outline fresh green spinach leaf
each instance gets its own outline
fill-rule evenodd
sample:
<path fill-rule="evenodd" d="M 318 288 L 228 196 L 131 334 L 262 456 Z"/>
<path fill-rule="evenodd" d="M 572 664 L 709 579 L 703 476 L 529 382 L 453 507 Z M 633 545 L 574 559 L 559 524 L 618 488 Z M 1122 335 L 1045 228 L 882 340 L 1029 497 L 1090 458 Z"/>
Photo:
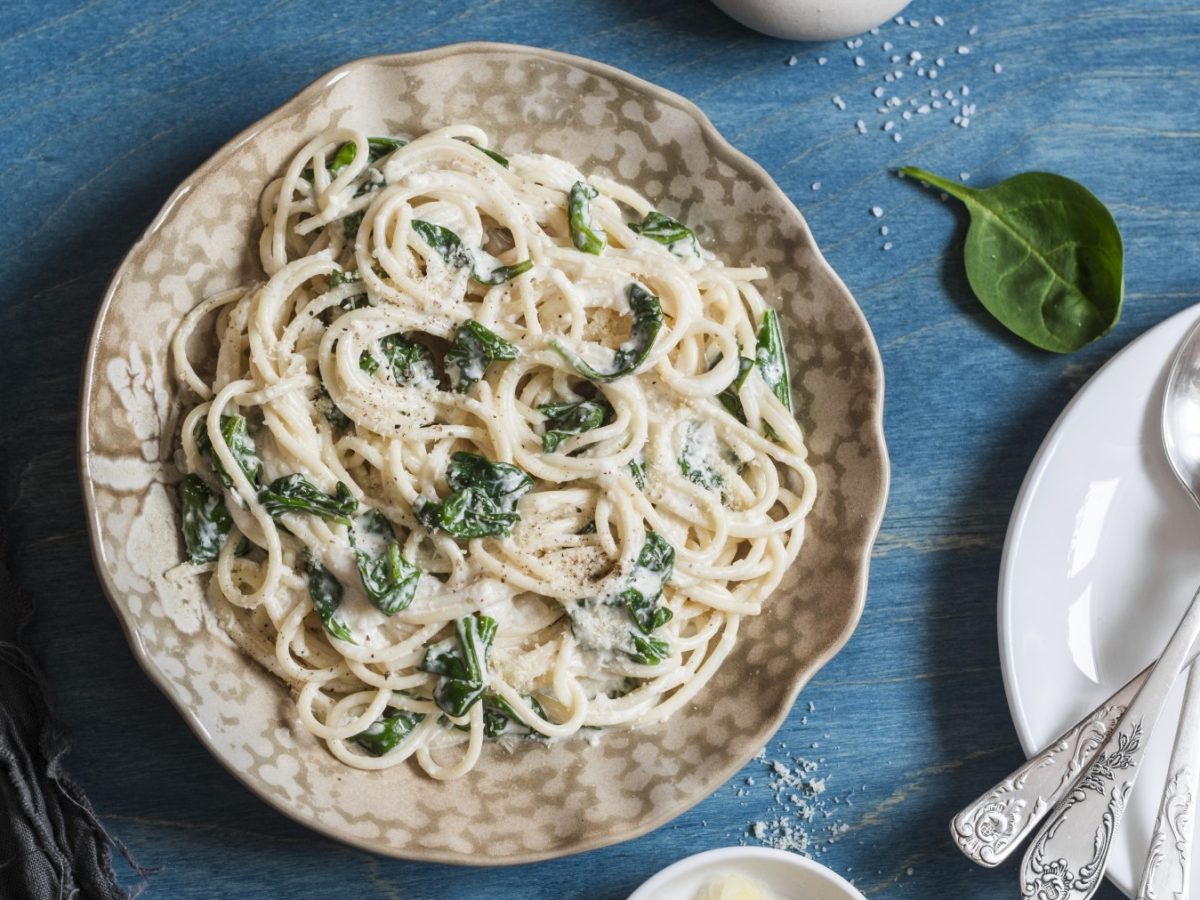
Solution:
<path fill-rule="evenodd" d="M 601 427 L 613 416 L 613 410 L 610 404 L 602 397 L 596 400 L 587 400 L 565 403 L 553 403 L 538 405 L 538 409 L 546 418 L 546 429 L 542 438 L 544 452 L 553 453 L 563 441 L 572 436 Z"/>
<path fill-rule="evenodd" d="M 1058 353 L 1074 352 L 1109 332 L 1119 320 L 1124 297 L 1123 242 L 1117 225 L 1105 205 L 1081 184 L 1056 174 L 1040 172 L 1021 173 L 987 189 L 975 189 L 910 166 L 899 171 L 952 195 L 967 206 L 971 220 L 964 248 L 965 269 L 971 288 L 984 307 L 1009 330 L 1036 347 Z"/>
<path fill-rule="evenodd" d="M 639 284 L 631 282 L 626 291 L 632 314 L 632 324 L 630 336 L 614 353 L 611 369 L 601 372 L 593 367 L 558 339 L 552 342 L 553 349 L 582 375 L 592 381 L 608 383 L 630 374 L 645 362 L 663 325 L 663 317 L 660 300 Z"/>
<path fill-rule="evenodd" d="M 573 244 L 578 250 L 595 255 L 600 255 L 606 245 L 607 237 L 603 229 L 592 221 L 590 202 L 598 196 L 598 190 L 588 183 L 580 181 L 575 183 L 570 190 L 568 200 L 568 216 L 570 232 Z"/>
<path fill-rule="evenodd" d="M 456 718 L 462 718 L 482 696 L 488 681 L 488 659 L 497 628 L 495 620 L 485 615 L 475 614 L 457 620 L 455 624 L 455 641 L 441 642 L 429 647 L 420 669 L 439 676 L 434 692 L 434 700 L 445 713 Z"/>
<path fill-rule="evenodd" d="M 372 509 L 356 520 L 350 532 L 350 539 L 363 587 L 372 604 L 389 617 L 407 608 L 413 601 L 421 574 L 420 570 L 403 557 L 389 521 L 379 509 Z"/>
<path fill-rule="evenodd" d="M 200 476 L 193 473 L 185 476 L 180 483 L 179 489 L 182 512 L 182 529 L 186 548 L 191 562 L 199 564 L 216 561 L 233 524 L 231 517 L 220 493 L 211 489 Z"/>
<path fill-rule="evenodd" d="M 339 270 L 331 273 L 328 278 L 331 289 L 347 284 L 362 282 L 361 274 L 356 270 Z M 360 309 L 369 305 L 369 297 L 365 292 L 348 296 L 340 302 L 339 307 L 344 310 Z"/>
<path fill-rule="evenodd" d="M 675 549 L 660 535 L 654 532 L 648 532 L 634 568 L 628 577 L 626 588 L 618 594 L 617 600 L 624 604 L 634 622 L 644 635 L 650 636 L 651 632 L 665 624 L 672 618 L 671 609 L 658 604 L 666 584 L 672 575 L 675 558 Z"/>
<path fill-rule="evenodd" d="M 372 756 L 382 756 L 396 748 L 424 718 L 424 714 L 400 710 L 393 710 L 382 715 L 366 729 L 351 739 Z"/>
<path fill-rule="evenodd" d="M 335 638 L 350 643 L 356 643 L 350 630 L 336 615 L 342 601 L 344 591 L 342 585 L 333 574 L 314 558 L 310 554 L 307 558 L 308 577 L 307 582 L 309 595 L 318 614 L 327 632 Z"/>
<path fill-rule="evenodd" d="M 222 436 L 238 466 L 252 486 L 257 486 L 261 475 L 262 463 L 258 456 L 255 444 L 249 433 L 246 419 L 241 416 L 224 416 L 220 417 Z M 213 451 L 211 440 L 207 430 L 206 420 L 202 418 L 197 423 L 193 433 L 199 453 L 208 461 L 215 474 L 223 486 L 232 487 L 233 481 Z"/>
<path fill-rule="evenodd" d="M 489 536 L 507 536 L 520 517 L 517 507 L 519 499 L 533 487 L 533 480 L 526 472 L 511 464 L 490 461 L 476 454 L 460 451 L 453 454 L 447 472 L 451 492 L 440 504 L 420 498 L 413 510 L 417 518 L 428 530 L 442 530 L 459 539 L 467 539 Z"/>
<path fill-rule="evenodd" d="M 630 229 L 639 234 L 667 247 L 674 256 L 700 256 L 699 245 L 693 232 L 680 222 L 657 211 L 651 211 L 638 223 L 630 224 Z"/>
<path fill-rule="evenodd" d="M 639 490 L 644 490 L 647 482 L 644 460 L 640 457 L 633 459 L 629 464 L 630 474 Z"/>
<path fill-rule="evenodd" d="M 474 320 L 468 320 L 459 326 L 450 347 L 445 354 L 445 364 L 453 389 L 460 393 L 465 393 L 476 383 L 483 378 L 489 365 L 494 361 L 515 359 L 520 354 L 517 347 Z"/>
<path fill-rule="evenodd" d="M 309 513 L 346 526 L 352 525 L 350 515 L 357 511 L 358 503 L 345 483 L 337 482 L 336 496 L 331 496 L 315 486 L 303 475 L 295 473 L 275 480 L 259 494 L 259 500 L 270 516 L 277 518 L 287 513 L 298 512 Z"/>

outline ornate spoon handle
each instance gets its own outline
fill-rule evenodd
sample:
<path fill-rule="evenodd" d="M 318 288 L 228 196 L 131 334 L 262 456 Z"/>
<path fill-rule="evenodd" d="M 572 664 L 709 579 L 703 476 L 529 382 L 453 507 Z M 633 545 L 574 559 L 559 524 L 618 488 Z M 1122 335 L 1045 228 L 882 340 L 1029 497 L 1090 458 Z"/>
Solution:
<path fill-rule="evenodd" d="M 1087 900 L 1094 894 L 1103 876 L 1106 860 L 1146 750 L 1146 745 L 1161 712 L 1164 701 L 1189 654 L 1190 649 L 1200 631 L 1200 590 L 1197 593 L 1159 660 L 1119 722 L 1065 798 L 1056 807 L 1024 856 L 1021 874 L 1022 896 L 1028 900 Z"/>
<path fill-rule="evenodd" d="M 1196 795 L 1200 782 L 1200 666 L 1193 666 L 1188 677 L 1182 714 L 1176 736 L 1167 780 L 1155 824 L 1145 867 L 1137 895 L 1138 900 L 1175 900 L 1188 897 Z"/>
<path fill-rule="evenodd" d="M 951 832 L 960 850 L 979 865 L 995 867 L 1005 860 L 1063 797 L 1109 735 L 1149 675 L 1148 666 L 1094 710 L 1013 773 L 959 812 L 951 822 Z"/>

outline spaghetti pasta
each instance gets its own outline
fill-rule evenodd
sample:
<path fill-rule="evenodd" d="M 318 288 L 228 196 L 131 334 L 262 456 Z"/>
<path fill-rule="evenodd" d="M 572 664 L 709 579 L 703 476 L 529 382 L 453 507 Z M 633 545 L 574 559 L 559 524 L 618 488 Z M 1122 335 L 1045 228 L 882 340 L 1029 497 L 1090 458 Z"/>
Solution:
<path fill-rule="evenodd" d="M 454 125 L 407 142 L 336 127 L 310 140 L 261 195 L 263 281 L 207 298 L 186 316 L 171 346 L 176 377 L 199 401 L 183 420 L 179 452 L 184 540 L 194 571 L 210 573 L 208 596 L 238 646 L 292 687 L 299 723 L 348 765 L 379 770 L 412 758 L 437 780 L 463 776 L 477 763 L 486 740 L 566 739 L 586 728 L 640 728 L 663 721 L 695 698 L 734 646 L 741 617 L 756 615 L 798 554 L 817 487 L 791 403 L 778 317 L 754 286 L 766 270 L 725 266 L 681 223 L 658 212 L 635 190 L 541 154 L 499 155 L 476 126 Z M 193 363 L 188 350 L 210 335 L 218 348 L 208 364 Z"/>

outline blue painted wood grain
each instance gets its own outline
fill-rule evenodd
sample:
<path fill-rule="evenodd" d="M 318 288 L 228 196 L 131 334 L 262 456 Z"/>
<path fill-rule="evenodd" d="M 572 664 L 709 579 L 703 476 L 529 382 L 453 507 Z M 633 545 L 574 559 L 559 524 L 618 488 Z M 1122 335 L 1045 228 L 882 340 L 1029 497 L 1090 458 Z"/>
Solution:
<path fill-rule="evenodd" d="M 1200 298 L 1200 120 L 1200 7 L 1172 0 L 1079 0 L 1073 3 L 918 0 L 905 13 L 921 27 L 888 25 L 859 48 L 785 43 L 748 32 L 700 0 L 438 0 L 243 3 L 236 0 L 72 3 L 11 1 L 0 7 L 0 169 L 5 213 L 0 222 L 0 501 L 12 528 L 14 570 L 41 606 L 34 635 L 75 747 L 69 761 L 105 820 L 154 874 L 148 897 L 621 898 L 660 867 L 695 851 L 747 840 L 749 823 L 778 814 L 758 763 L 678 820 L 637 841 L 563 860 L 511 869 L 477 870 L 385 860 L 317 837 L 255 800 L 213 761 L 135 665 L 92 572 L 74 464 L 78 374 L 92 316 L 112 270 L 176 184 L 226 140 L 321 73 L 352 58 L 474 39 L 523 42 L 585 55 L 625 69 L 694 99 L 737 146 L 762 163 L 804 211 L 822 248 L 858 298 L 880 342 L 887 375 L 886 427 L 894 469 L 892 497 L 874 558 L 869 603 L 855 638 L 809 687 L 776 739 L 816 760 L 829 788 L 813 828 L 825 849 L 820 857 L 876 898 L 1007 898 L 1017 895 L 1014 866 L 983 872 L 957 856 L 945 829 L 952 812 L 1021 760 L 1002 690 L 995 633 L 995 585 L 1008 515 L 1026 467 L 1055 416 L 1091 371 L 1143 330 Z M 1111 336 L 1069 358 L 1024 348 L 993 324 L 968 293 L 960 259 L 963 213 L 888 172 L 906 162 L 986 184 L 1027 168 L 1058 171 L 1087 183 L 1113 210 L 1127 245 L 1127 307 Z M 953 125 L 949 106 L 901 118 L 911 99 L 951 88 L 963 104 L 962 85 L 976 107 L 968 129 Z M 934 82 L 905 64 L 912 49 L 944 62 Z M 875 110 L 894 94 L 903 106 L 885 115 Z"/>

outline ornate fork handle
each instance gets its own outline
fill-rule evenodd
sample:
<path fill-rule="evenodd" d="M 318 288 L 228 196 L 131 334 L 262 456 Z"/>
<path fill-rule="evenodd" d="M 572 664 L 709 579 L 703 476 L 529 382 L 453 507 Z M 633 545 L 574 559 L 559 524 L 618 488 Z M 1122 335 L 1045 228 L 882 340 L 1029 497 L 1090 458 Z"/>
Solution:
<path fill-rule="evenodd" d="M 1066 796 L 1054 809 L 1027 851 L 1021 867 L 1021 896 L 1027 900 L 1088 900 L 1095 892 L 1103 876 L 1108 854 L 1121 822 L 1152 733 L 1161 714 L 1164 702 L 1200 633 L 1200 593 L 1199 589 L 1155 666 L 1120 721 Z"/>
<path fill-rule="evenodd" d="M 1067 793 L 1084 768 L 1089 764 L 1117 724 L 1149 675 L 1148 666 L 1103 703 L 1013 773 L 959 812 L 951 822 L 951 833 L 961 851 L 978 864 L 992 868 L 1004 861 L 1045 816 Z"/>
<path fill-rule="evenodd" d="M 1200 666 L 1193 666 L 1188 677 L 1181 719 L 1178 727 L 1166 784 L 1155 823 L 1146 862 L 1136 900 L 1178 900 L 1189 896 L 1195 803 L 1200 778 Z"/>

